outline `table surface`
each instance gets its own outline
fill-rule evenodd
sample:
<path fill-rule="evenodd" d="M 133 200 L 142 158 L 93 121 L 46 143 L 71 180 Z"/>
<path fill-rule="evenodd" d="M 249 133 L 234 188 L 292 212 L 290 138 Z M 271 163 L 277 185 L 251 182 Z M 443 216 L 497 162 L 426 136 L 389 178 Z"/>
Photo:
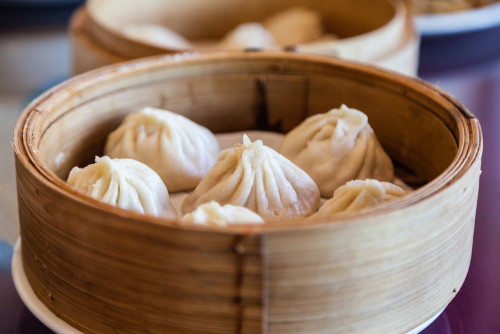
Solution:
<path fill-rule="evenodd" d="M 482 128 L 484 140 L 484 149 L 471 265 L 466 279 L 460 291 L 446 309 L 423 333 L 452 333 L 456 334 L 481 333 L 500 333 L 500 262 L 498 257 L 500 253 L 500 152 L 498 146 L 500 141 L 500 57 L 454 70 L 438 71 L 434 69 L 432 73 L 420 73 L 420 77 L 452 94 L 478 117 Z M 12 153 L 10 146 L 10 139 L 15 120 L 23 105 L 33 96 L 33 92 L 43 88 L 42 81 L 46 84 L 68 76 L 69 61 L 68 40 L 65 29 L 32 30 L 11 34 L 0 34 L 0 156 L 4 157 L 0 163 L 0 238 L 12 243 L 17 236 L 16 204 L 9 192 L 15 191 Z M 15 290 L 10 273 L 0 262 L 0 333 L 51 333 L 51 331 L 41 324 L 22 303 Z M 48 50 L 58 50 L 56 60 L 37 57 L 40 53 Z M 24 67 L 7 65 L 20 57 L 24 57 Z M 26 80 L 35 72 L 40 74 L 27 85 Z M 51 71 L 46 70 L 51 66 Z"/>

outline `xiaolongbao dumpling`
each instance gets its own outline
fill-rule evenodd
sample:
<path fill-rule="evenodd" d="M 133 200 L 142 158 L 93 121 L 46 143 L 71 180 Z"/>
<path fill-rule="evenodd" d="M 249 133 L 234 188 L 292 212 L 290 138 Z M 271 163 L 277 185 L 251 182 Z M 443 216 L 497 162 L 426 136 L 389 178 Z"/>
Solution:
<path fill-rule="evenodd" d="M 101 158 L 96 157 L 94 164 L 89 165 L 84 168 L 74 167 L 70 172 L 67 183 L 76 189 L 96 199 L 121 208 L 130 210 L 155 216 L 160 216 L 174 219 L 176 216 L 175 212 L 170 203 L 168 191 L 161 179 L 153 170 L 144 164 L 131 159 L 113 159 L 106 156 Z"/>
<path fill-rule="evenodd" d="M 383 202 L 387 202 L 403 196 L 408 192 L 394 184 L 387 182 L 381 182 L 372 179 L 356 180 L 350 181 L 336 190 L 332 198 L 325 202 L 318 211 L 309 218 L 316 218 L 325 217 L 340 213 L 347 213 L 359 211 Z"/>
<path fill-rule="evenodd" d="M 227 204 L 222 206 L 218 203 L 214 201 L 210 201 L 199 206 L 192 212 L 187 214 L 182 217 L 181 222 L 185 224 L 212 225 L 223 226 L 239 224 L 263 224 L 264 222 L 260 216 L 251 210 L 244 207 Z"/>
<path fill-rule="evenodd" d="M 280 12 L 270 17 L 263 22 L 264 28 L 271 33 L 278 45 L 286 46 L 312 42 L 321 38 L 324 33 L 321 17 L 319 13 L 311 9 L 300 7 L 294 7 L 282 12 Z"/>
<path fill-rule="evenodd" d="M 228 33 L 218 44 L 218 48 L 222 49 L 231 50 L 254 49 L 267 49 L 276 45 L 272 34 L 263 27 L 260 23 L 253 22 L 251 23 L 243 23 Z"/>
<path fill-rule="evenodd" d="M 119 127 L 108 136 L 103 153 L 113 158 L 130 158 L 143 162 L 157 172 L 164 182 L 170 192 L 176 192 L 194 189 L 206 173 L 213 165 L 217 159 L 219 151 L 218 143 L 213 133 L 206 128 L 181 115 L 169 111 L 148 107 L 127 116 Z"/>
<path fill-rule="evenodd" d="M 331 198 L 335 189 L 351 180 L 371 178 L 379 180 L 392 182 L 394 178 L 394 170 L 392 162 L 380 144 L 368 122 L 368 117 L 360 111 L 343 105 L 324 114 L 319 114 L 309 117 L 286 135 L 278 151 L 308 173 L 320 188 L 322 197 Z"/>
<path fill-rule="evenodd" d="M 146 23 L 144 24 L 135 24 L 131 23 L 124 26 L 122 30 L 123 34 L 135 40 L 142 41 L 162 47 L 172 49 L 177 49 L 184 50 L 193 48 L 193 45 L 186 39 L 184 37 L 162 25 Z"/>
<path fill-rule="evenodd" d="M 221 152 L 217 162 L 191 194 L 187 196 L 182 205 L 183 214 L 190 212 L 200 205 L 213 200 L 223 204 L 229 204 L 247 207 L 261 216 L 264 220 L 271 219 L 299 218 L 308 216 L 318 208 L 320 197 L 318 187 L 310 177 L 302 170 L 280 154 L 268 147 L 264 146 L 260 139 L 252 143 L 248 137 L 244 135 L 243 142 Z"/>

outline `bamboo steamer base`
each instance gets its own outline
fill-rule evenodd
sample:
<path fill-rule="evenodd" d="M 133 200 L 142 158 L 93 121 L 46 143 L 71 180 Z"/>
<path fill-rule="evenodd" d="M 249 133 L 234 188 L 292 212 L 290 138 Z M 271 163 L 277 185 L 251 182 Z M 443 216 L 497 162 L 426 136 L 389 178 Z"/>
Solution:
<path fill-rule="evenodd" d="M 169 22 L 175 24 L 179 17 L 185 16 L 185 21 L 191 22 L 190 26 L 182 25 L 178 27 L 180 33 L 197 36 L 204 30 L 196 11 L 184 8 L 185 4 L 174 1 L 170 3 L 153 1 L 133 15 L 131 13 L 138 4 L 135 0 L 128 0 L 127 4 L 102 0 L 90 2 L 75 12 L 70 23 L 70 30 L 72 49 L 73 73 L 77 74 L 106 65 L 152 55 L 183 52 L 182 50 L 169 49 L 130 39 L 122 34 L 119 29 L 127 21 L 157 22 L 162 17 L 159 23 Z M 417 72 L 420 38 L 413 24 L 413 20 L 403 2 L 388 0 L 378 0 L 379 7 L 371 5 L 364 9 L 369 2 L 358 6 L 362 9 L 353 14 L 349 1 L 337 0 L 329 7 L 346 14 L 341 20 L 332 17 L 329 21 L 343 21 L 338 29 L 347 31 L 345 37 L 332 42 L 314 43 L 295 46 L 297 52 L 336 57 L 372 64 L 407 75 L 416 76 Z M 273 0 L 271 6 L 244 5 L 252 7 L 247 17 L 228 18 L 224 13 L 225 7 L 222 1 L 210 0 L 211 6 L 208 1 L 199 2 L 192 0 L 193 4 L 187 5 L 194 8 L 204 7 L 207 16 L 214 17 L 220 16 L 218 25 L 213 23 L 210 30 L 219 29 L 216 33 L 218 39 L 237 24 L 265 16 L 262 12 L 280 8 L 287 8 L 293 5 L 311 6 L 325 9 L 321 1 L 307 2 L 296 0 L 290 4 L 279 0 Z M 393 17 L 387 18 L 390 11 L 394 12 Z M 340 23 L 328 23 L 336 26 Z"/>
<path fill-rule="evenodd" d="M 470 261 L 482 148 L 481 131 L 477 119 L 453 98 L 425 82 L 359 64 L 321 57 L 291 54 L 259 53 L 160 56 L 105 68 L 73 78 L 38 98 L 21 114 L 14 133 L 22 257 L 26 275 L 37 296 L 52 312 L 77 329 L 89 333 L 403 333 L 415 328 L 444 308 L 455 296 L 465 279 Z M 284 133 L 309 116 L 344 103 L 365 112 L 382 145 L 394 161 L 398 176 L 417 188 L 413 193 L 363 213 L 309 221 L 283 221 L 273 225 L 222 227 L 184 227 L 173 221 L 139 214 L 113 207 L 78 193 L 64 182 L 72 166 L 85 164 L 101 153 L 105 138 L 128 113 L 147 105 L 173 110 L 219 133 L 257 129 Z"/>
<path fill-rule="evenodd" d="M 24 271 L 21 253 L 21 241 L 19 238 L 14 247 L 14 252 L 12 260 L 12 274 L 16 290 L 25 305 L 43 324 L 56 333 L 75 334 L 82 333 L 65 322 L 49 310 L 38 298 L 31 287 Z M 426 321 L 406 334 L 414 334 L 419 333 L 426 328 L 440 316 L 443 310 L 442 310 Z"/>

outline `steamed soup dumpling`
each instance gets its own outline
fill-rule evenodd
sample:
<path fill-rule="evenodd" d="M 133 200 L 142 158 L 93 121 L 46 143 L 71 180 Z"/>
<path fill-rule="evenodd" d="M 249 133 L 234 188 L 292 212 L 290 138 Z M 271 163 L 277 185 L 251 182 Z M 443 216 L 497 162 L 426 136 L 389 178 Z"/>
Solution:
<path fill-rule="evenodd" d="M 294 7 L 276 14 L 270 17 L 263 22 L 263 26 L 271 33 L 278 45 L 285 46 L 294 45 L 313 42 L 320 39 L 323 36 L 324 32 L 321 15 L 314 10 L 302 7 Z"/>
<path fill-rule="evenodd" d="M 227 204 L 222 206 L 218 202 L 213 201 L 199 205 L 194 211 L 183 216 L 180 223 L 187 224 L 222 226 L 244 224 L 263 224 L 264 222 L 260 216 L 251 210 L 244 207 Z"/>
<path fill-rule="evenodd" d="M 221 49 L 230 50 L 255 49 L 267 49 L 275 46 L 276 44 L 271 33 L 264 28 L 260 23 L 254 22 L 250 23 L 243 23 L 228 33 L 219 43 L 217 47 Z"/>
<path fill-rule="evenodd" d="M 131 159 L 112 159 L 105 156 L 101 158 L 96 157 L 95 163 L 82 168 L 74 167 L 70 172 L 67 183 L 75 189 L 96 199 L 121 208 L 151 215 L 175 219 L 176 217 L 175 211 L 170 203 L 168 190 L 158 175 L 150 168 L 144 164 Z"/>
<path fill-rule="evenodd" d="M 252 141 L 244 134 L 243 142 L 221 152 L 217 162 L 191 194 L 187 196 L 182 205 L 182 213 L 189 213 L 201 204 L 215 200 L 221 204 L 229 204 L 243 206 L 259 214 L 264 220 L 275 219 L 304 218 L 318 209 L 320 197 L 318 187 L 310 177 L 302 170 L 280 154 L 263 144 L 261 140 Z"/>
<path fill-rule="evenodd" d="M 141 41 L 159 46 L 164 48 L 184 50 L 193 48 L 193 45 L 186 39 L 182 36 L 168 28 L 161 25 L 148 23 L 138 24 L 131 23 L 124 26 L 122 30 L 123 34 L 135 40 Z"/>
<path fill-rule="evenodd" d="M 105 155 L 115 158 L 131 158 L 142 162 L 146 164 L 158 173 L 171 193 L 194 189 L 206 173 L 213 165 L 217 159 L 219 148 L 217 140 L 211 131 L 181 115 L 165 110 L 148 107 L 127 116 L 119 127 L 108 136 L 104 151 Z"/>
<path fill-rule="evenodd" d="M 343 105 L 337 109 L 333 109 L 326 113 L 314 115 L 308 118 L 287 134 L 284 139 L 279 150 L 282 154 L 308 173 L 319 186 L 323 198 L 331 198 L 335 189 L 351 180 L 371 178 L 379 180 L 392 182 L 394 178 L 394 168 L 391 160 L 382 147 L 368 122 L 368 117 L 360 111 Z"/>
<path fill-rule="evenodd" d="M 309 218 L 317 218 L 326 217 L 341 213 L 350 213 L 360 211 L 378 204 L 394 200 L 403 196 L 408 193 L 404 189 L 394 184 L 387 182 L 381 182 L 371 179 L 357 180 L 350 181 L 336 190 L 333 197 L 324 203 L 318 211 Z"/>

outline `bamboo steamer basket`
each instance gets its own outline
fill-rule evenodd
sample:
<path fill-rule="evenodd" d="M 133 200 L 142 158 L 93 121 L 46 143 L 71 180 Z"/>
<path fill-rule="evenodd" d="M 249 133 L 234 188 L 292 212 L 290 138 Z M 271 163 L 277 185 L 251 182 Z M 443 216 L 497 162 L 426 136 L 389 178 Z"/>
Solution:
<path fill-rule="evenodd" d="M 70 79 L 40 96 L 24 110 L 15 127 L 14 140 L 23 266 L 29 282 L 38 297 L 56 315 L 79 330 L 90 333 L 145 332 L 162 333 L 402 333 L 415 328 L 446 307 L 460 289 L 470 263 L 483 138 L 478 120 L 454 98 L 425 82 L 365 65 L 317 56 L 288 53 L 244 52 L 239 53 L 164 55 L 106 67 Z M 360 213 L 308 221 L 283 221 L 271 225 L 220 227 L 187 227 L 173 221 L 132 212 L 102 203 L 75 191 L 64 182 L 72 166 L 91 163 L 95 155 L 101 155 L 105 138 L 127 114 L 145 106 L 165 108 L 184 115 L 218 133 L 256 129 L 286 132 L 309 116 L 343 104 L 365 111 L 379 140 L 392 159 L 399 177 L 417 189 L 404 197 Z"/>
<path fill-rule="evenodd" d="M 146 56 L 180 52 L 184 50 L 161 47 L 144 41 L 132 39 L 122 33 L 123 27 L 128 23 L 152 23 L 165 25 L 192 41 L 220 40 L 227 32 L 244 22 L 261 21 L 273 14 L 295 6 L 302 6 L 316 10 L 322 15 L 327 30 L 339 36 L 339 40 L 312 43 L 293 46 L 299 52 L 318 54 L 371 63 L 409 75 L 416 75 L 418 63 L 419 37 L 413 25 L 413 21 L 407 9 L 404 1 L 390 0 L 335 0 L 327 2 L 320 0 L 257 0 L 253 1 L 237 0 L 230 1 L 218 0 L 148 0 L 88 0 L 85 7 L 80 8 L 73 16 L 70 26 L 73 52 L 73 72 L 78 73 L 104 65 Z"/>

